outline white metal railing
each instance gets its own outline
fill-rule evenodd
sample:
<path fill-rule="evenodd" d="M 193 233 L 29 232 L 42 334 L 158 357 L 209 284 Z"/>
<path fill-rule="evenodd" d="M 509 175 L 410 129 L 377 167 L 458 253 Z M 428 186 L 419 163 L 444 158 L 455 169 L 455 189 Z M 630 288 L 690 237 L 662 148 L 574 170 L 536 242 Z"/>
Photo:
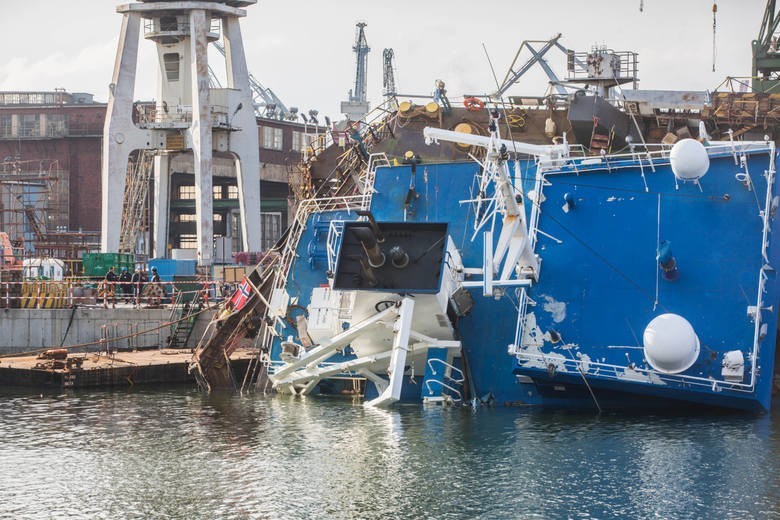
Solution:
<path fill-rule="evenodd" d="M 434 362 L 437 362 L 443 365 L 445 372 L 444 377 L 447 379 L 459 384 L 461 384 L 465 381 L 464 375 L 462 370 L 455 366 L 441 359 L 437 358 L 428 359 L 427 364 L 431 371 L 432 375 L 438 375 L 433 365 Z M 454 371 L 460 374 L 460 379 L 452 378 L 452 372 Z M 449 371 L 449 374 L 446 372 Z"/>
<path fill-rule="evenodd" d="M 334 220 L 330 222 L 326 246 L 327 252 L 328 270 L 334 274 L 336 267 L 336 258 L 344 228 L 344 220 Z"/>
<path fill-rule="evenodd" d="M 300 202 L 290 229 L 290 233 L 281 251 L 278 266 L 274 274 L 273 289 L 282 289 L 286 286 L 290 271 L 297 256 L 296 251 L 302 235 L 306 228 L 306 223 L 310 215 L 314 213 L 319 213 L 342 210 L 349 212 L 368 208 L 371 200 L 364 195 L 353 195 L 322 198 L 315 198 L 305 199 Z M 278 320 L 274 320 L 274 324 L 266 329 L 274 328 L 267 334 L 263 334 L 263 342 L 261 348 L 269 351 L 274 338 L 281 334 L 276 329 L 279 325 Z M 270 309 L 266 308 L 266 314 Z"/>
<path fill-rule="evenodd" d="M 546 366 L 552 364 L 556 370 L 579 376 L 580 372 L 586 377 L 605 379 L 614 381 L 642 383 L 655 386 L 667 383 L 673 383 L 717 390 L 731 390 L 736 392 L 749 393 L 753 392 L 753 385 L 732 382 L 682 374 L 666 374 L 650 369 L 641 368 L 637 366 L 621 365 L 574 359 L 569 359 L 555 355 L 540 353 L 531 353 L 518 350 L 515 354 L 519 362 L 528 361 L 541 361 Z M 626 375 L 627 370 L 635 373 L 640 377 Z M 537 368 L 541 371 L 545 368 Z"/>
<path fill-rule="evenodd" d="M 424 397 L 424 399 L 431 399 L 428 397 L 433 394 L 433 389 L 431 388 L 431 384 L 436 384 L 440 385 L 444 389 L 446 389 L 458 396 L 455 398 L 455 402 L 462 401 L 462 394 L 460 390 L 444 382 L 437 380 L 426 380 L 425 385 L 429 395 Z"/>

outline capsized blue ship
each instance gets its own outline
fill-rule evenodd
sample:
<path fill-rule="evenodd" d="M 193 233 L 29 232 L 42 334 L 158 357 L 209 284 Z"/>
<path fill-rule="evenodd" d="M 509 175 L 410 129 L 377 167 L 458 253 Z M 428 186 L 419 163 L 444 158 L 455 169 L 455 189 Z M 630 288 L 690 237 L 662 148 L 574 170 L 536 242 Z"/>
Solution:
<path fill-rule="evenodd" d="M 492 109 L 486 136 L 428 127 L 423 132 L 427 143 L 451 142 L 472 150 L 472 162 L 422 162 L 411 152 L 401 164 L 392 165 L 385 155 L 364 153 L 366 165 L 347 194 L 304 199 L 285 238 L 242 284 L 242 298 L 232 298 L 215 318 L 194 355 L 191 370 L 206 388 L 231 386 L 224 361 L 243 335 L 254 331 L 263 360 L 246 372 L 267 372 L 267 380 L 278 392 L 360 395 L 368 406 L 389 406 L 402 401 L 433 403 L 491 403 L 592 408 L 698 406 L 764 411 L 770 406 L 777 325 L 777 196 L 774 141 L 708 142 L 706 135 L 669 144 L 629 146 L 628 153 L 586 156 L 581 148 L 567 144 L 534 145 L 501 138 L 499 110 Z"/>

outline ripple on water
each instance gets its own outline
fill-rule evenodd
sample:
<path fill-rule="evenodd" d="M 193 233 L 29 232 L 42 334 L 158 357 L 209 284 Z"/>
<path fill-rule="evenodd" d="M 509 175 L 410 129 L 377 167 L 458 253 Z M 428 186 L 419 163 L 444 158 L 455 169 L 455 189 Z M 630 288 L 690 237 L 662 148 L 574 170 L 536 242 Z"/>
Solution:
<path fill-rule="evenodd" d="M 722 416 L 603 416 L 504 409 L 465 410 L 406 406 L 389 412 L 366 409 L 352 401 L 253 396 L 202 396 L 191 390 L 178 388 L 120 392 L 77 392 L 51 395 L 13 394 L 0 396 L 0 469 L 0 518 L 635 518 L 780 517 L 780 423 L 770 417 Z"/>

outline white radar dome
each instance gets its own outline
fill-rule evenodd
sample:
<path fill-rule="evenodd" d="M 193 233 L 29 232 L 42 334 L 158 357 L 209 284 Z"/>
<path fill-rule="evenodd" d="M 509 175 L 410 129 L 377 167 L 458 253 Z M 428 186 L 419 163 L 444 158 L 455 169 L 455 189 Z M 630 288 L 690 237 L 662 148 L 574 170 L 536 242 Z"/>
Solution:
<path fill-rule="evenodd" d="M 697 359 L 700 351 L 700 342 L 691 324 L 684 318 L 676 314 L 668 313 L 655 317 L 646 327 L 643 335 L 644 355 L 648 362 L 656 371 L 669 374 L 681 373 L 691 367 Z"/>
<path fill-rule="evenodd" d="M 684 181 L 689 181 L 696 180 L 704 176 L 708 171 L 710 162 L 707 152 L 703 144 L 691 138 L 687 138 L 679 141 L 673 145 L 670 154 L 670 160 L 672 171 L 677 178 Z"/>

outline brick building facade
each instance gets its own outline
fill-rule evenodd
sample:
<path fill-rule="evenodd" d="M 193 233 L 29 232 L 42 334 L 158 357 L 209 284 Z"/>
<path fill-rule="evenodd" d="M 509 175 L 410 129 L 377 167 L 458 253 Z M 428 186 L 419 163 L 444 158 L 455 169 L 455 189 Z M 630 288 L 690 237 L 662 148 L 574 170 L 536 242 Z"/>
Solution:
<path fill-rule="evenodd" d="M 56 223 L 56 231 L 77 231 L 100 232 L 101 212 L 101 145 L 106 104 L 95 102 L 91 94 L 56 92 L 0 92 L 0 160 L 5 171 L 0 182 L 14 182 L 13 173 L 21 168 L 30 170 L 26 178 L 32 178 L 44 163 L 57 171 L 58 206 L 41 195 L 33 202 L 48 215 L 47 224 Z M 306 135 L 323 129 L 293 121 L 258 118 L 261 170 L 261 218 L 257 220 L 263 231 L 262 241 L 264 250 L 274 244 L 288 224 L 288 170 L 290 165 L 299 161 L 307 139 Z M 191 155 L 184 151 L 172 161 L 171 204 L 169 243 L 171 248 L 188 247 L 195 232 L 194 207 L 194 181 L 191 168 Z M 233 240 L 232 251 L 237 251 L 240 238 L 235 234 L 238 206 L 235 172 L 230 158 L 214 155 L 215 237 L 231 236 Z M 2 208 L 6 218 L 0 218 L 0 230 L 11 228 L 11 221 L 19 211 L 18 194 L 14 198 L 9 195 Z M 232 224 L 234 233 L 227 231 Z"/>

